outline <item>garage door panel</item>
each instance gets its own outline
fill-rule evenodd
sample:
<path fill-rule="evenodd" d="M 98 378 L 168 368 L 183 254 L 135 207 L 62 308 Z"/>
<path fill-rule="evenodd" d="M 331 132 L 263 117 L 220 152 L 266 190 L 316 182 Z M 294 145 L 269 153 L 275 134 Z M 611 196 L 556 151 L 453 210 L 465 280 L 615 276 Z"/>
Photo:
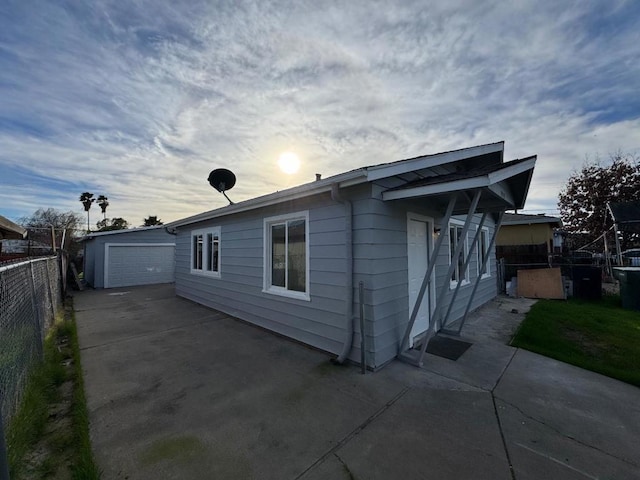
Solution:
<path fill-rule="evenodd" d="M 105 287 L 111 288 L 162 283 L 169 283 L 174 281 L 174 263 L 175 247 L 171 245 L 107 245 L 107 271 Z"/>

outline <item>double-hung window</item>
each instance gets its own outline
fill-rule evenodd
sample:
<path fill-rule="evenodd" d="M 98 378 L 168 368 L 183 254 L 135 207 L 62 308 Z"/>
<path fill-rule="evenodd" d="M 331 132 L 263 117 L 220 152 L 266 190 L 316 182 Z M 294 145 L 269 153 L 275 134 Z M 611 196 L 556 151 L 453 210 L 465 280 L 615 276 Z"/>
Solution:
<path fill-rule="evenodd" d="M 264 292 L 271 293 L 306 300 L 310 300 L 309 289 L 309 252 L 308 211 L 288 215 L 266 218 L 264 222 Z"/>
<path fill-rule="evenodd" d="M 454 287 L 458 282 L 462 282 L 462 284 L 468 283 L 468 270 L 463 269 L 468 253 L 468 246 L 467 239 L 462 237 L 463 229 L 463 223 L 451 222 L 449 226 L 449 244 L 450 248 L 449 252 L 450 262 L 454 261 L 454 254 L 458 244 L 462 242 L 463 246 L 460 254 L 455 262 L 455 267 L 452 274 L 451 281 L 451 286 Z"/>
<path fill-rule="evenodd" d="M 478 275 L 483 277 L 490 277 L 490 257 L 487 249 L 489 242 L 489 233 L 488 228 L 484 227 L 481 231 L 480 236 L 477 247 L 477 261 Z M 486 257 L 486 264 L 482 270 L 481 269 L 482 265 Z"/>
<path fill-rule="evenodd" d="M 220 250 L 221 242 L 220 227 L 213 227 L 205 229 L 195 230 L 191 232 L 191 273 L 220 277 Z"/>

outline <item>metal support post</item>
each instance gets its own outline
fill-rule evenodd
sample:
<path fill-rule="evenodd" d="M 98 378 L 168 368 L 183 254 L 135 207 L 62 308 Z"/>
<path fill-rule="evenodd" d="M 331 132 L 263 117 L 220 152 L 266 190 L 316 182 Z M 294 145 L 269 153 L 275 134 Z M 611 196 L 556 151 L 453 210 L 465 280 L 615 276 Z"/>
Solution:
<path fill-rule="evenodd" d="M 426 335 L 417 360 L 417 366 L 423 366 L 422 361 L 428 344 L 435 332 L 435 328 L 444 300 L 446 294 L 450 284 L 450 279 L 457 264 L 457 260 L 462 251 L 465 242 L 458 242 L 455 250 L 452 256 L 448 270 L 440 290 L 436 299 L 436 305 L 432 319 L 427 330 Z M 481 194 L 481 190 L 477 190 L 472 201 L 463 227 L 462 234 L 463 239 L 467 235 L 471 222 L 471 218 L 477 207 Z"/>
<path fill-rule="evenodd" d="M 463 266 L 463 271 L 467 271 L 474 250 L 478 244 L 484 224 L 488 215 L 485 211 L 482 216 L 475 235 L 474 236 L 471 246 L 469 250 Z M 451 297 L 447 311 L 445 315 L 442 320 L 441 329 L 445 329 L 458 293 L 462 283 L 461 281 L 458 281 L 455 289 Z M 480 273 L 482 270 L 479 270 Z"/>
<path fill-rule="evenodd" d="M 359 281 L 359 318 L 360 324 L 361 346 L 360 344 L 361 352 L 361 372 L 363 375 L 366 374 L 366 354 L 365 325 L 364 302 L 364 286 L 363 281 Z"/>
<path fill-rule="evenodd" d="M 488 261 L 490 252 L 491 252 L 495 243 L 504 215 L 504 211 L 499 213 L 498 221 L 495 226 L 494 231 L 486 251 L 484 257 L 480 271 L 484 270 Z M 457 334 L 459 335 L 462 329 L 467 317 L 469 312 L 478 287 L 481 279 L 481 275 L 479 275 L 474 284 L 474 286 L 463 316 L 459 326 L 458 325 Z"/>

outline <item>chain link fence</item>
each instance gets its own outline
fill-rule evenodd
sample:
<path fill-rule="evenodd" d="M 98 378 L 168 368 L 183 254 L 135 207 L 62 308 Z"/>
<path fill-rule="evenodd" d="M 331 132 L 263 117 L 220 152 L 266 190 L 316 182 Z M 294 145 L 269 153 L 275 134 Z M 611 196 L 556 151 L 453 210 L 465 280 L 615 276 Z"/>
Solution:
<path fill-rule="evenodd" d="M 61 278 L 58 257 L 47 257 L 27 260 L 7 265 L 0 266 L 0 407 L 1 417 L 5 428 L 18 407 L 31 370 L 42 358 L 44 338 L 62 304 Z"/>

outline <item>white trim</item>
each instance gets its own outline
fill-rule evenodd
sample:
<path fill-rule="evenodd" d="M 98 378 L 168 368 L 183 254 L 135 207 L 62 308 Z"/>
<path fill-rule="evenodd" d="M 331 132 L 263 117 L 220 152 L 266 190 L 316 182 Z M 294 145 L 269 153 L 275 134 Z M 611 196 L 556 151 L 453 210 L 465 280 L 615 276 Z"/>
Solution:
<path fill-rule="evenodd" d="M 131 228 L 129 229 L 111 230 L 103 232 L 93 232 L 89 233 L 82 238 L 89 239 L 100 236 L 130 233 L 144 231 L 160 229 L 165 228 L 165 225 L 156 225 L 158 226 L 143 227 Z"/>
<path fill-rule="evenodd" d="M 129 247 L 133 246 L 140 247 L 138 246 L 147 247 L 161 246 L 164 247 L 175 247 L 175 243 L 132 243 L 105 243 L 104 246 L 105 250 L 104 253 L 104 257 L 103 288 L 109 288 L 108 275 L 109 248 L 113 246 L 114 247 Z"/>
<path fill-rule="evenodd" d="M 309 210 L 263 218 L 263 288 L 262 292 L 301 300 L 310 301 L 310 242 L 309 244 L 310 235 Z M 290 291 L 285 287 L 272 286 L 271 281 L 271 226 L 280 223 L 285 223 L 292 220 L 298 220 L 303 218 L 305 222 L 305 292 Z"/>
<path fill-rule="evenodd" d="M 480 256 L 480 252 L 482 248 L 482 233 L 478 240 L 476 247 L 477 272 L 477 276 L 480 276 L 480 269 L 482 262 L 482 257 Z M 488 257 L 486 267 L 486 273 L 482 274 L 481 277 L 483 279 L 491 277 L 491 251 L 487 252 Z M 490 241 L 489 232 L 489 228 L 486 226 L 482 226 L 482 231 L 486 233 L 486 245 L 488 245 Z M 476 225 L 476 233 L 478 229 L 478 225 Z"/>
<path fill-rule="evenodd" d="M 222 243 L 221 227 L 219 226 L 196 229 L 190 231 L 190 259 L 189 257 L 190 274 L 216 278 L 221 278 L 222 256 Z M 205 248 L 205 239 L 208 234 L 217 235 L 218 239 L 218 270 L 216 271 L 208 270 L 203 267 L 206 265 L 210 265 L 210 260 L 208 257 L 208 248 Z M 202 235 L 203 239 L 202 265 L 203 269 L 195 269 L 193 265 L 194 263 L 194 244 L 193 240 L 195 235 Z"/>
<path fill-rule="evenodd" d="M 503 152 L 504 148 L 504 142 L 498 142 L 496 143 L 478 146 L 447 152 L 415 158 L 378 166 L 368 167 L 367 179 L 371 181 L 402 174 L 421 169 L 437 166 L 491 153 Z"/>
<path fill-rule="evenodd" d="M 435 225 L 435 218 L 411 212 L 407 212 L 407 260 L 410 261 L 408 253 L 408 247 L 409 237 L 408 232 L 409 222 L 412 220 L 426 223 L 427 227 L 427 263 L 431 258 L 434 247 L 434 242 L 433 238 Z M 426 292 L 429 308 L 427 330 L 433 319 L 433 314 L 435 310 L 436 298 L 435 286 L 436 276 L 435 277 L 436 270 L 435 265 L 431 273 L 429 288 Z M 409 301 L 409 313 L 410 315 L 414 306 Z M 411 346 L 413 346 L 413 337 L 410 336 L 409 341 Z M 407 268 L 407 277 L 409 272 Z M 409 283 L 409 278 L 407 278 L 407 282 Z M 418 332 L 419 335 L 424 332 Z M 410 294 L 408 290 L 408 298 Z"/>
<path fill-rule="evenodd" d="M 507 180 L 517 175 L 533 169 L 536 162 L 535 158 L 512 165 L 508 164 L 512 162 L 505 163 L 499 171 L 474 177 L 446 182 L 438 183 L 411 188 L 387 191 L 382 193 L 382 197 L 384 201 L 410 198 L 447 193 L 462 190 L 488 187 Z"/>
<path fill-rule="evenodd" d="M 448 253 L 449 259 L 449 266 L 452 262 L 451 253 L 451 245 L 452 239 L 450 233 L 451 224 L 457 227 L 464 227 L 465 222 L 457 219 L 451 218 L 449 221 L 449 225 L 447 225 L 447 234 L 449 237 Z M 469 274 L 469 270 L 468 265 L 463 276 L 462 280 L 456 281 L 449 279 L 450 283 L 450 289 L 454 289 L 460 281 L 460 286 L 463 287 L 470 284 Z M 463 252 L 464 256 L 463 258 L 465 262 L 468 257 L 469 252 L 468 235 L 468 231 L 467 234 L 463 240 L 464 242 Z M 457 267 L 457 261 L 456 263 L 456 269 Z"/>

